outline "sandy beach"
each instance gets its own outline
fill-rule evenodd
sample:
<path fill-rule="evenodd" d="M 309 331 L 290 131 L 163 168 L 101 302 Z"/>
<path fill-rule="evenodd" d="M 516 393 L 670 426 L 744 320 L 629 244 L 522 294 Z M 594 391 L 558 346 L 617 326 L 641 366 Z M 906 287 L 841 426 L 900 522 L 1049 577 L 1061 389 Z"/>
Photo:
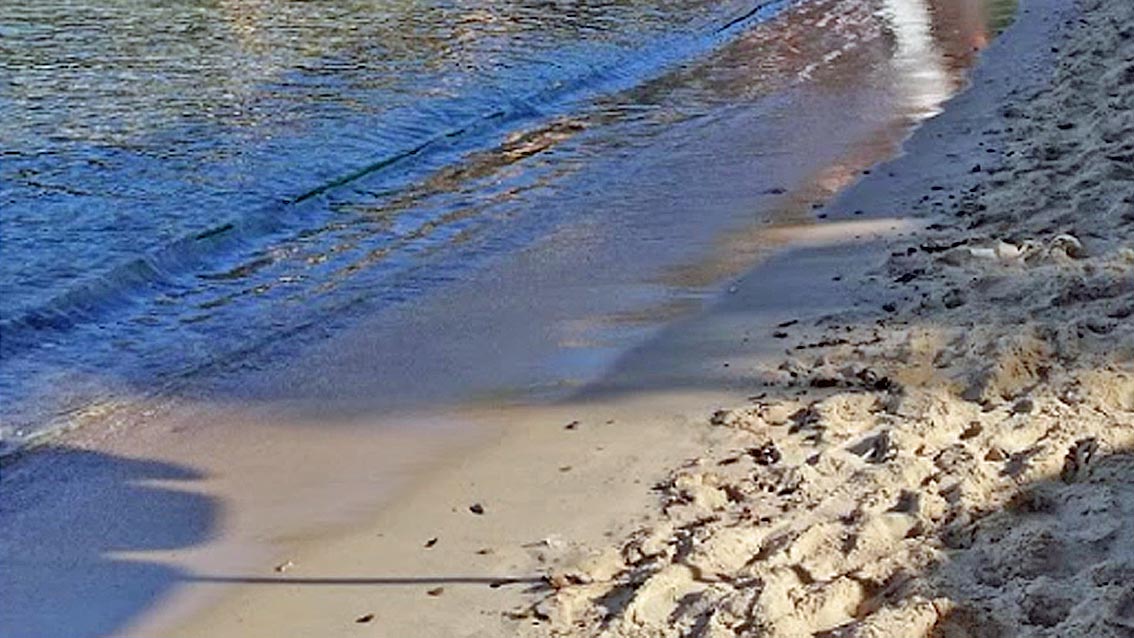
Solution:
<path fill-rule="evenodd" d="M 906 155 L 879 168 L 825 210 L 829 226 L 798 234 L 799 242 L 745 276 L 711 312 L 669 328 L 659 343 L 627 356 L 610 377 L 572 401 L 548 409 L 478 414 L 501 434 L 493 443 L 452 463 L 358 532 L 310 543 L 297 552 L 286 575 L 265 575 L 174 634 L 188 636 L 377 635 L 706 636 L 1134 636 L 1134 455 L 1134 373 L 1129 368 L 1134 336 L 1127 320 L 1134 302 L 1132 68 L 1134 7 L 1088 0 L 1080 3 L 1028 2 L 1010 33 L 989 52 L 970 89 L 908 141 Z"/>
<path fill-rule="evenodd" d="M 983 53 L 970 87 L 907 139 L 902 156 L 872 168 L 809 221 L 766 230 L 761 263 L 739 277 L 709 309 L 680 319 L 618 360 L 602 379 L 551 405 L 501 405 L 500 401 L 386 417 L 380 429 L 353 416 L 328 432 L 313 414 L 292 423 L 266 409 L 216 405 L 176 410 L 140 437 L 80 430 L 61 448 L 18 461 L 6 482 L 26 488 L 3 506 L 49 537 L 12 569 L 33 580 L 44 561 L 73 576 L 68 593 L 92 600 L 83 635 L 198 638 L 319 636 L 902 637 L 1134 637 L 1134 246 L 1134 3 L 1096 0 L 1030 0 L 1021 4 L 1015 24 Z M 45 595 L 60 584 L 45 578 L 0 619 L 42 618 L 39 632 L 59 632 L 69 620 Z M 71 473 L 52 483 L 64 502 L 41 507 L 36 479 L 61 467 Z M 106 591 L 123 573 L 139 585 L 136 591 Z M 67 512 L 74 526 L 54 529 L 58 511 Z M 83 490 L 99 479 L 97 497 Z"/>
<path fill-rule="evenodd" d="M 708 421 L 724 439 L 674 469 L 659 485 L 652 519 L 575 562 L 560 563 L 547 573 L 552 592 L 529 609 L 551 635 L 672 636 L 1134 636 L 1134 546 L 1129 519 L 1134 500 L 1134 376 L 1130 371 L 1131 230 L 1134 200 L 1131 148 L 1131 6 L 1089 1 L 1049 44 L 1057 59 L 1051 85 L 1017 90 L 994 109 L 968 123 L 992 160 L 975 161 L 971 154 L 951 158 L 979 176 L 972 186 L 942 181 L 910 213 L 942 210 L 915 240 L 888 240 L 864 290 L 876 289 L 852 310 L 780 325 L 788 356 L 752 371 L 761 384 L 747 403 L 718 411 Z M 883 170 L 902 171 L 901 159 Z"/>

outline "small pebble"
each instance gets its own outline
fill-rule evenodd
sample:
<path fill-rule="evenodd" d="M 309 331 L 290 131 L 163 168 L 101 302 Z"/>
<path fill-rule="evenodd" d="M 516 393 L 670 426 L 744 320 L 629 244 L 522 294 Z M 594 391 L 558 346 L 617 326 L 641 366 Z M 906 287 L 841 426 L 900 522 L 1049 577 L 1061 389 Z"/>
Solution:
<path fill-rule="evenodd" d="M 484 507 L 479 503 L 475 503 L 468 508 L 471 513 L 478 515 L 483 515 L 485 512 Z"/>
<path fill-rule="evenodd" d="M 960 438 L 964 440 L 970 439 L 980 435 L 983 429 L 981 425 L 978 421 L 974 421 L 969 424 L 969 426 L 961 433 Z"/>

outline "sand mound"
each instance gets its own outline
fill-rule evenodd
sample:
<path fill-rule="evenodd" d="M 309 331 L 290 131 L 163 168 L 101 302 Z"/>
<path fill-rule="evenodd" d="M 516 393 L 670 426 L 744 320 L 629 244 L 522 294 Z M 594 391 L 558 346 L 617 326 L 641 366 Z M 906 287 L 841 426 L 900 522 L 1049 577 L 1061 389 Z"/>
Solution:
<path fill-rule="evenodd" d="M 1129 636 L 1134 630 L 1134 533 L 1134 455 L 1117 452 L 1134 449 L 1133 414 L 1108 402 L 1073 395 L 1083 380 L 1071 373 L 1028 393 L 1028 410 L 1007 402 L 992 410 L 961 398 L 945 385 L 922 387 L 894 385 L 885 391 L 861 388 L 861 373 L 843 377 L 848 389 L 809 399 L 785 422 L 770 424 L 759 414 L 779 407 L 766 403 L 721 415 L 722 426 L 735 427 L 735 448 L 723 455 L 696 459 L 661 486 L 662 516 L 600 559 L 562 568 L 552 580 L 560 589 L 534 611 L 553 620 L 558 632 L 626 636 L 975 636 L 1034 635 Z M 1131 385 L 1126 373 L 1092 371 L 1091 384 L 1112 389 Z"/>

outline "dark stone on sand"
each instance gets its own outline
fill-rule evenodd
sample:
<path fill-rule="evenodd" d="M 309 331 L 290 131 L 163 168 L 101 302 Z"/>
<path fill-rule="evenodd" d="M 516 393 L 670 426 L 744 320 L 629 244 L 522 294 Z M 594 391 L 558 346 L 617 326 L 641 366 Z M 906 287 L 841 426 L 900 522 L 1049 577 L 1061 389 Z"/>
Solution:
<path fill-rule="evenodd" d="M 828 388 L 837 386 L 839 383 L 838 379 L 827 377 L 815 377 L 810 382 L 810 386 L 817 388 Z"/>
<path fill-rule="evenodd" d="M 364 624 L 369 623 L 374 620 L 376 614 L 368 613 L 363 615 L 356 618 L 355 622 L 359 624 Z"/>
<path fill-rule="evenodd" d="M 1012 406 L 1011 411 L 1014 414 L 1028 414 L 1032 412 L 1034 408 L 1034 403 L 1031 399 L 1025 398 L 1019 400 Z"/>
<path fill-rule="evenodd" d="M 747 452 L 752 458 L 757 465 L 766 466 L 773 465 L 779 462 L 783 456 L 773 442 L 769 441 L 758 447 L 750 448 Z"/>
<path fill-rule="evenodd" d="M 471 513 L 478 515 L 483 515 L 485 512 L 484 507 L 479 503 L 475 503 L 468 508 Z"/>
<path fill-rule="evenodd" d="M 894 387 L 894 382 L 888 377 L 884 376 L 880 376 L 874 371 L 870 369 L 863 369 L 857 373 L 858 379 L 868 388 L 877 391 L 888 391 Z"/>
<path fill-rule="evenodd" d="M 964 305 L 966 302 L 964 295 L 960 290 L 952 290 L 945 294 L 942 300 L 943 305 L 948 309 L 953 309 Z"/>
<path fill-rule="evenodd" d="M 924 252 L 931 254 L 948 251 L 958 246 L 963 245 L 966 241 L 954 241 L 956 242 L 936 243 L 924 243 L 920 245 L 920 249 Z"/>
<path fill-rule="evenodd" d="M 925 273 L 925 269 L 917 269 L 905 273 L 894 279 L 894 283 L 904 284 L 908 283 Z"/>
<path fill-rule="evenodd" d="M 1066 454 L 1060 476 L 1064 482 L 1070 483 L 1081 477 L 1099 449 L 1098 440 L 1094 437 L 1089 437 L 1078 440 L 1074 443 Z"/>

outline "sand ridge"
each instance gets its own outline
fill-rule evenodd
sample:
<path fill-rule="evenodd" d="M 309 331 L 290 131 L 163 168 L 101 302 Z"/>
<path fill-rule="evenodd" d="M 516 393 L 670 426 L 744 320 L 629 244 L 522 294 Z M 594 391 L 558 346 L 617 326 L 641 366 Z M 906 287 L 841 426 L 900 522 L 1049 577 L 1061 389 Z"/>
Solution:
<path fill-rule="evenodd" d="M 998 159 L 971 168 L 982 177 L 976 187 L 948 195 L 951 208 L 915 240 L 896 240 L 874 278 L 887 283 L 893 300 L 782 328 L 789 356 L 755 374 L 759 382 L 748 404 L 722 410 L 707 420 L 725 442 L 690 460 L 654 488 L 658 498 L 655 516 L 619 541 L 561 562 L 546 573 L 552 591 L 515 612 L 537 634 L 564 636 L 1063 636 L 1134 637 L 1134 324 L 1128 319 L 1134 312 L 1134 4 L 1083 0 L 1079 17 L 1052 46 L 1059 60 L 1051 86 L 1014 97 L 997 112 L 988 141 L 999 145 Z"/>

